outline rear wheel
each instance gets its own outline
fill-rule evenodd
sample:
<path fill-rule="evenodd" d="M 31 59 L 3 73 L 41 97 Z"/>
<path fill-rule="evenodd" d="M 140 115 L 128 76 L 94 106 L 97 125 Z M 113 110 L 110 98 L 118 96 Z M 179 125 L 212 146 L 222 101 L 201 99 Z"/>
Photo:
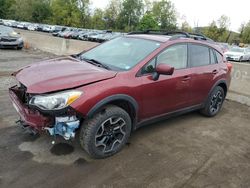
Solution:
<path fill-rule="evenodd" d="M 217 85 L 211 93 L 205 105 L 204 109 L 201 110 L 201 113 L 206 116 L 211 117 L 212 117 L 218 114 L 221 109 L 223 103 L 225 98 L 225 93 L 222 87 L 218 86 Z"/>
<path fill-rule="evenodd" d="M 131 132 L 131 121 L 130 117 L 126 111 L 116 106 L 111 105 L 106 107 L 102 111 L 98 113 L 91 119 L 84 122 L 81 128 L 80 135 L 80 143 L 83 149 L 85 149 L 90 156 L 94 158 L 103 158 L 111 156 L 120 151 L 127 142 Z"/>
<path fill-rule="evenodd" d="M 242 62 L 243 61 L 243 57 L 240 57 L 239 62 Z"/>

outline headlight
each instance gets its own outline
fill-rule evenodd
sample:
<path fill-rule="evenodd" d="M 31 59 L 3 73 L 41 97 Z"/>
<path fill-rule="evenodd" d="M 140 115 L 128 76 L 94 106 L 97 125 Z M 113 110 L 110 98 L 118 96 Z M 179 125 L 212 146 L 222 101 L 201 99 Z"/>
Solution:
<path fill-rule="evenodd" d="M 30 105 L 36 106 L 41 109 L 44 110 L 59 110 L 64 108 L 68 106 L 80 97 L 82 93 L 81 91 L 77 91 L 73 90 L 74 91 L 69 91 L 58 93 L 53 94 L 49 95 L 39 95 L 32 97 L 30 101 L 29 102 Z"/>

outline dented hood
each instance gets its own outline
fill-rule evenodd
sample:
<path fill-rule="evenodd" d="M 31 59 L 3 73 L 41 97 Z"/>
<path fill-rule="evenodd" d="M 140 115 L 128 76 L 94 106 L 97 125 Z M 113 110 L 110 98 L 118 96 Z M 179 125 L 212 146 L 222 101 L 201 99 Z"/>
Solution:
<path fill-rule="evenodd" d="M 97 67 L 97 66 L 90 64 L 86 62 L 79 61 L 70 57 L 62 57 L 64 58 L 59 58 L 46 61 L 34 64 L 26 67 L 12 74 L 16 76 L 17 80 L 27 87 L 27 93 L 33 93 L 38 94 L 51 92 L 61 90 L 74 88 L 96 82 L 103 80 L 109 79 L 115 77 L 116 72 Z"/>

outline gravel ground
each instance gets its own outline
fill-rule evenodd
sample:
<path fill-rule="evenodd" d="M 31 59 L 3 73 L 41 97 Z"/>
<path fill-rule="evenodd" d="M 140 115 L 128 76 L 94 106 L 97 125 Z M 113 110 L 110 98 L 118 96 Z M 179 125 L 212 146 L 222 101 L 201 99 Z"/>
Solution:
<path fill-rule="evenodd" d="M 7 93 L 8 87 L 14 84 L 15 80 L 10 77 L 11 73 L 26 65 L 52 57 L 53 55 L 33 50 L 25 51 L 0 50 L 0 174 L 0 187 L 16 188 L 43 187 L 92 187 L 164 187 L 228 187 L 250 187 L 250 108 L 235 102 L 226 101 L 220 114 L 214 118 L 206 118 L 195 112 L 143 127 L 133 133 L 129 143 L 120 153 L 110 158 L 102 160 L 92 160 L 80 149 L 77 140 L 66 142 L 59 138 L 55 145 L 51 145 L 52 138 L 46 135 L 32 137 L 16 126 L 14 122 L 18 117 L 12 106 Z"/>

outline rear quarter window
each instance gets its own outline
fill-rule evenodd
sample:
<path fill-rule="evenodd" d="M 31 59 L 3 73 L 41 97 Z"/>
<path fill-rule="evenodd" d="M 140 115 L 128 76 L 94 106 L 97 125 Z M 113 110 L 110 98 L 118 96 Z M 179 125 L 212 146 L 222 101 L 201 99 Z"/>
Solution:
<path fill-rule="evenodd" d="M 217 62 L 217 58 L 215 54 L 215 51 L 212 49 L 210 49 L 210 63 L 212 64 L 216 64 Z"/>
<path fill-rule="evenodd" d="M 218 52 L 214 50 L 216 55 L 217 61 L 218 63 L 222 63 L 223 61 L 223 56 Z"/>

